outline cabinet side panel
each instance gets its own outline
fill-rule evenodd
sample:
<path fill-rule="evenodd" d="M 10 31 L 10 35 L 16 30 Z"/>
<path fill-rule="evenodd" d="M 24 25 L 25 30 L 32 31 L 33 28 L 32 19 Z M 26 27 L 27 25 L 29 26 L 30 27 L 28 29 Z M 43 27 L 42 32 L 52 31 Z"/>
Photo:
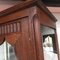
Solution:
<path fill-rule="evenodd" d="M 35 54 L 34 45 L 34 41 L 32 41 L 30 36 L 29 29 L 29 18 L 27 16 L 25 19 L 24 17 L 21 21 L 21 32 L 20 30 L 21 36 L 20 35 L 19 40 L 17 41 L 15 46 L 17 55 L 19 59 L 20 60 L 37 60 L 34 58 L 36 58 Z"/>
<path fill-rule="evenodd" d="M 49 26 L 53 28 L 56 28 L 55 22 L 52 20 L 53 19 L 49 17 L 45 12 L 38 8 L 37 7 L 37 11 L 40 21 L 40 23 L 43 25 Z"/>

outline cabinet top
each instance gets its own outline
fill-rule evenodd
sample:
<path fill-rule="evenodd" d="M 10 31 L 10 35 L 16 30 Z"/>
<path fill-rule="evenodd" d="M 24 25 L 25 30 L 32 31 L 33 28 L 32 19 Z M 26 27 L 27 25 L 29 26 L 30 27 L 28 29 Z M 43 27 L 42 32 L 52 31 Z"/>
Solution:
<path fill-rule="evenodd" d="M 24 9 L 30 7 L 34 6 L 38 6 L 40 8 L 51 18 L 52 18 L 52 20 L 56 22 L 57 20 L 52 14 L 46 7 L 40 0 L 26 0 L 28 1 L 24 1 L 18 4 L 7 9 L 0 12 L 0 17 L 3 17 L 16 11 Z"/>

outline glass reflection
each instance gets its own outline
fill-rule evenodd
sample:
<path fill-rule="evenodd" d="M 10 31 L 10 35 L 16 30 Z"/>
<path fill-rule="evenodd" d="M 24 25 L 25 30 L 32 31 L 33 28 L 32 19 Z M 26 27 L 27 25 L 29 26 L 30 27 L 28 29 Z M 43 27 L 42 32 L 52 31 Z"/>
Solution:
<path fill-rule="evenodd" d="M 0 60 L 5 60 L 4 49 L 4 45 L 3 43 L 0 47 Z"/>
<path fill-rule="evenodd" d="M 44 41 L 43 43 L 43 47 L 45 51 L 53 52 L 53 46 L 52 42 L 52 38 L 53 37 L 47 36 Z"/>
<path fill-rule="evenodd" d="M 10 44 L 5 41 L 1 46 L 0 44 L 0 60 L 17 60 L 17 58 L 15 52 L 14 47 L 10 45 Z"/>
<path fill-rule="evenodd" d="M 14 47 L 7 43 L 8 47 L 8 60 L 17 60 L 15 52 Z"/>
<path fill-rule="evenodd" d="M 50 28 L 51 27 L 42 26 L 41 29 L 43 37 L 43 44 L 44 56 L 44 60 L 58 60 L 57 52 L 56 48 L 56 44 L 54 43 L 56 43 L 55 38 L 55 33 L 54 29 Z"/>

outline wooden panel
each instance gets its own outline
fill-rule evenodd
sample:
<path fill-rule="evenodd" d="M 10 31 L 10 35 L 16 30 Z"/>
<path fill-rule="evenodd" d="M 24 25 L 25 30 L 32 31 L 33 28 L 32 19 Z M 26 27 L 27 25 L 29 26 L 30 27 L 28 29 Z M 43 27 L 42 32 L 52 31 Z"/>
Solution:
<path fill-rule="evenodd" d="M 41 9 L 37 8 L 37 12 L 40 20 L 40 23 L 43 25 L 49 26 L 53 28 L 56 28 L 55 22 L 43 11 Z"/>
<path fill-rule="evenodd" d="M 25 17 L 29 15 L 29 12 L 30 8 L 26 9 L 23 9 L 25 10 L 15 12 L 7 15 L 3 17 L 0 17 L 0 24 L 3 23 L 5 23 L 11 21 L 17 20 L 17 19 Z"/>
<path fill-rule="evenodd" d="M 21 57 L 22 59 L 20 60 L 29 60 L 29 51 L 28 53 L 29 49 L 29 35 L 28 31 L 29 33 L 28 28 L 28 18 L 26 18 L 22 20 L 21 23 L 21 31 L 22 35 L 21 40 L 22 40 L 22 44 L 21 47 L 22 45 L 21 52 Z"/>
<path fill-rule="evenodd" d="M 15 45 L 16 51 L 18 58 L 18 60 L 36 60 L 36 55 L 35 52 L 37 51 L 34 51 L 34 43 L 33 45 L 34 41 L 35 40 L 32 41 L 31 39 L 33 38 L 30 38 L 29 31 L 29 20 L 27 16 L 25 19 L 24 17 L 21 21 L 21 36 L 20 36 L 18 41 L 17 41 Z"/>

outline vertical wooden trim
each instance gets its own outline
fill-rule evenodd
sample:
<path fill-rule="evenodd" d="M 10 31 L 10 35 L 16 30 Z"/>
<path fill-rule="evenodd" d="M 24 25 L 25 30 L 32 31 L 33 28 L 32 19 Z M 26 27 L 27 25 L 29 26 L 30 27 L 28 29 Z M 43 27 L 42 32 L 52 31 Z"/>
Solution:
<path fill-rule="evenodd" d="M 17 22 L 17 32 L 21 31 L 20 30 L 20 22 Z"/>
<path fill-rule="evenodd" d="M 30 44 L 29 40 L 29 36 L 28 25 L 28 17 L 25 18 L 24 17 L 22 21 L 21 19 L 21 40 L 19 40 L 20 44 L 18 45 L 20 45 L 19 50 L 20 48 L 20 59 L 23 60 L 30 60 L 30 47 L 29 42 Z M 18 52 L 18 54 L 19 54 L 19 53 Z"/>
<path fill-rule="evenodd" d="M 60 60 L 59 53 L 59 49 L 58 40 L 56 30 L 55 31 L 55 36 L 56 46 L 58 58 L 58 60 Z"/>
<path fill-rule="evenodd" d="M 2 30 L 2 35 L 3 33 L 3 25 L 1 28 Z"/>
<path fill-rule="evenodd" d="M 0 27 L 0 36 L 1 34 L 1 25 Z"/>
<path fill-rule="evenodd" d="M 35 15 L 34 18 L 34 26 L 35 30 L 34 28 L 35 32 L 35 38 L 36 48 L 37 60 L 44 60 L 43 54 L 43 50 L 42 41 L 40 28 L 40 22 L 37 15 Z"/>
<path fill-rule="evenodd" d="M 36 50 L 35 43 L 34 30 L 33 21 L 33 17 L 30 16 L 29 21 L 29 36 L 30 44 L 31 54 L 30 55 L 31 57 L 30 60 L 37 60 L 36 55 Z M 31 18 L 32 18 L 32 19 L 31 20 Z M 32 55 L 33 56 L 31 56 L 31 55 Z"/>
<path fill-rule="evenodd" d="M 5 32 L 4 32 L 6 35 L 6 25 L 4 26 Z"/>
<path fill-rule="evenodd" d="M 5 38 L 4 40 L 4 36 L 0 36 L 0 46 L 3 42 L 4 44 Z"/>
<path fill-rule="evenodd" d="M 14 25 L 14 32 L 16 32 L 17 26 L 16 28 L 16 23 L 14 23 L 13 27 Z"/>
<path fill-rule="evenodd" d="M 11 34 L 13 31 L 13 24 L 10 24 Z"/>

